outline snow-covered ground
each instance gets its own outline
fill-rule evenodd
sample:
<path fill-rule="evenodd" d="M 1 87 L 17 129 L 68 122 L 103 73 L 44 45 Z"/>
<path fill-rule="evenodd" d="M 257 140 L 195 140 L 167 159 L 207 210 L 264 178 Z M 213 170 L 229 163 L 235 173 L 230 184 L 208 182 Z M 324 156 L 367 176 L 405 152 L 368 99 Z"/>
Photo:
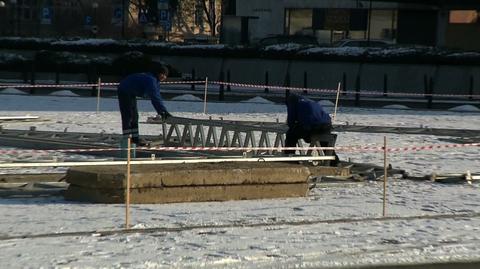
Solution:
<path fill-rule="evenodd" d="M 479 183 L 447 185 L 429 182 L 417 182 L 392 179 L 389 183 L 387 214 L 398 219 L 371 219 L 382 215 L 382 182 L 368 182 L 316 188 L 306 198 L 152 205 L 135 205 L 131 207 L 132 224 L 137 228 L 188 227 L 198 225 L 227 225 L 227 227 L 186 229 L 179 231 L 142 232 L 101 236 L 97 234 L 65 236 L 46 236 L 6 240 L 1 237 L 115 229 L 123 228 L 125 208 L 121 205 L 90 204 L 66 202 L 61 197 L 18 199 L 0 199 L 0 260 L 2 267 L 19 268 L 203 268 L 311 268 L 353 266 L 392 263 L 405 264 L 409 263 L 480 260 L 480 187 Z M 101 112 L 96 113 L 96 98 L 76 97 L 62 92 L 56 96 L 0 95 L 0 116 L 33 115 L 49 120 L 44 122 L 3 122 L 3 128 L 27 129 L 34 124 L 40 130 L 96 132 L 120 133 L 120 117 L 115 99 L 101 99 Z M 479 112 L 459 112 L 421 111 L 410 109 L 377 109 L 339 108 L 336 124 L 372 125 L 478 129 L 480 118 Z M 231 103 L 208 103 L 207 114 L 203 114 L 203 103 L 185 96 L 173 101 L 167 101 L 166 105 L 173 115 L 194 118 L 222 117 L 231 120 L 286 121 L 286 110 L 284 106 L 255 98 L 251 102 Z M 392 153 L 389 160 L 393 167 L 407 170 L 410 174 L 425 175 L 434 171 L 458 173 L 480 173 L 480 149 L 475 147 L 432 151 Z M 339 133 L 338 146 L 381 146 L 385 134 L 391 147 L 446 143 L 433 136 L 388 134 Z M 340 158 L 383 165 L 383 152 L 339 152 Z M 151 104 L 147 101 L 139 101 L 141 121 L 154 114 Z M 140 128 L 142 134 L 159 134 L 160 126 L 142 124 Z M 413 218 L 409 217 L 463 213 L 463 217 Z M 17 161 L 19 156 L 4 154 L 0 162 Z M 27 159 L 34 160 L 38 155 L 30 154 Z"/>

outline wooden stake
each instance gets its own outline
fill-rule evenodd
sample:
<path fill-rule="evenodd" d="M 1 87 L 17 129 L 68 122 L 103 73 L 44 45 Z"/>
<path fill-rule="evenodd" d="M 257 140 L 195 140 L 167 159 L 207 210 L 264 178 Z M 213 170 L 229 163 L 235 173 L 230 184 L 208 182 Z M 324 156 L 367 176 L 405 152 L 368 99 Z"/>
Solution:
<path fill-rule="evenodd" d="M 341 87 L 341 82 L 338 83 L 337 92 L 335 106 L 334 110 L 333 121 L 335 121 L 336 117 L 338 104 L 339 98 Z"/>
<path fill-rule="evenodd" d="M 386 215 L 386 199 L 387 183 L 388 171 L 387 166 L 388 168 L 387 155 L 387 139 L 385 135 L 384 137 L 384 175 L 383 194 L 383 217 L 387 216 Z"/>
<path fill-rule="evenodd" d="M 96 110 L 97 108 L 96 112 L 99 113 L 100 104 L 100 100 L 101 84 L 101 78 L 99 77 L 97 81 L 97 105 Z"/>
<path fill-rule="evenodd" d="M 131 182 L 130 184 L 131 170 L 131 162 L 130 164 L 131 156 L 131 135 L 128 139 L 127 152 L 127 178 L 126 183 L 125 194 L 126 200 L 125 198 L 126 208 L 125 229 L 129 229 L 130 225 L 130 218 L 129 214 L 130 202 L 130 188 Z"/>
<path fill-rule="evenodd" d="M 203 113 L 206 114 L 207 104 L 207 99 L 208 83 L 208 77 L 205 78 L 205 83 L 204 98 L 204 109 Z"/>

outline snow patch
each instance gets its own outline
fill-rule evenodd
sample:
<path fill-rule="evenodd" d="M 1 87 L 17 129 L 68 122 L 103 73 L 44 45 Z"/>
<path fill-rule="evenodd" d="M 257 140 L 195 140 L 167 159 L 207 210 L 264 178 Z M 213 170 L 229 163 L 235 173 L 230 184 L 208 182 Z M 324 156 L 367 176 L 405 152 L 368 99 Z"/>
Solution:
<path fill-rule="evenodd" d="M 269 104 L 273 104 L 275 103 L 271 101 L 261 97 L 259 97 L 258 96 L 247 100 L 241 101 L 244 103 L 254 103 Z"/>
<path fill-rule="evenodd" d="M 28 94 L 24 92 L 15 88 L 7 88 L 3 90 L 2 89 L 1 93 L 6 94 L 15 94 L 22 95 L 26 95 Z"/>
<path fill-rule="evenodd" d="M 356 56 L 363 55 L 367 50 L 366 48 L 354 47 L 328 48 L 330 47 L 315 47 L 317 48 L 312 48 L 301 51 L 300 54 L 305 54 L 307 55 L 312 54 L 316 54 L 333 55 L 352 56 Z"/>
<path fill-rule="evenodd" d="M 383 108 L 388 109 L 401 109 L 405 110 L 412 109 L 407 106 L 395 104 L 392 105 L 389 105 L 383 106 Z"/>
<path fill-rule="evenodd" d="M 480 108 L 477 107 L 472 105 L 461 105 L 463 106 L 459 106 L 449 109 L 450 111 L 461 112 L 480 112 Z"/>
<path fill-rule="evenodd" d="M 49 95 L 56 96 L 81 96 L 77 94 L 76 94 L 69 90 L 62 90 L 60 91 L 56 91 L 49 94 Z"/>
<path fill-rule="evenodd" d="M 187 94 L 183 95 L 177 96 L 171 99 L 171 100 L 176 101 L 202 101 L 202 99 L 191 94 Z"/>
<path fill-rule="evenodd" d="M 271 45 L 264 47 L 263 50 L 268 51 L 296 51 L 306 46 L 304 45 L 303 45 L 295 43 L 284 43 L 286 44 L 281 44 Z"/>

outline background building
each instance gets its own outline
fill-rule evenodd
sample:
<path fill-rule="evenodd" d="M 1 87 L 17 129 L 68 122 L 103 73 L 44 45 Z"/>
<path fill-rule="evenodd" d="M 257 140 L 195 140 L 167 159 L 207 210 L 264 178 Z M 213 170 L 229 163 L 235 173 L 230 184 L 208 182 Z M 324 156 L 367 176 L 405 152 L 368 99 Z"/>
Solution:
<path fill-rule="evenodd" d="M 175 41 L 183 41 L 183 39 L 201 36 L 214 37 L 207 41 L 215 42 L 219 32 L 221 0 L 212 0 L 1 0 L 0 5 L 0 36 L 46 37 L 86 37 L 171 39 Z"/>
<path fill-rule="evenodd" d="M 364 1 L 356 0 L 265 0 L 261 1 L 251 0 L 229 0 L 225 10 L 224 27 L 225 43 L 254 43 L 261 39 L 270 35 L 314 35 L 319 42 L 328 44 L 340 39 L 379 39 L 388 40 L 395 43 L 454 47 L 468 49 L 480 49 L 480 21 L 479 17 L 480 1 L 476 0 L 368 0 Z"/>

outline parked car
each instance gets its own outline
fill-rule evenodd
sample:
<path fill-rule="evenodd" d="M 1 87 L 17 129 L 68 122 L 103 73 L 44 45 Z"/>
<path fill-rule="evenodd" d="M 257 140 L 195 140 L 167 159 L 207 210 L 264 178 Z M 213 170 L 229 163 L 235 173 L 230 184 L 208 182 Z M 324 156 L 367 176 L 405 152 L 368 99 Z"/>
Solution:
<path fill-rule="evenodd" d="M 260 47 L 264 47 L 273 45 L 284 44 L 289 44 L 289 43 L 302 45 L 309 46 L 317 46 L 319 45 L 317 40 L 314 36 L 304 35 L 275 35 L 277 36 L 272 36 L 261 39 L 259 41 L 257 44 Z"/>
<path fill-rule="evenodd" d="M 356 39 L 344 39 L 337 41 L 332 44 L 335 47 L 387 47 L 393 45 L 393 43 L 385 40 L 380 40 L 374 39 L 376 40 Z"/>

